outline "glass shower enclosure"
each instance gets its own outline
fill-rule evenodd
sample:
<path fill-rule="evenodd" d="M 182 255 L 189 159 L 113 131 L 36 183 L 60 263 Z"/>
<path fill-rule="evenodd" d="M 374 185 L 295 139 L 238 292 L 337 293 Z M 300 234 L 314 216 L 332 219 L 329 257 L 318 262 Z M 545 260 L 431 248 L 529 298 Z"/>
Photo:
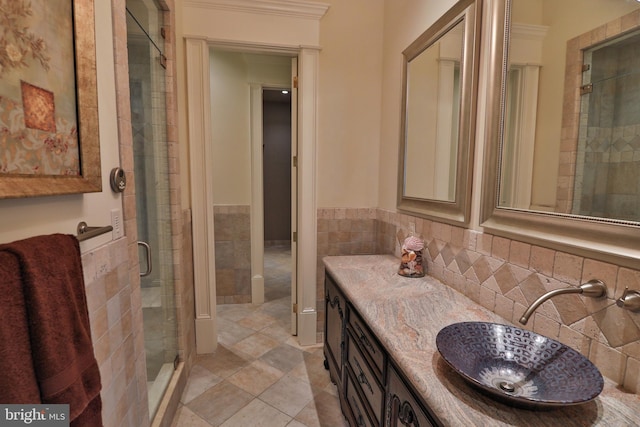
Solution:
<path fill-rule="evenodd" d="M 131 118 L 134 161 L 137 227 L 138 231 L 142 302 L 150 419 L 154 416 L 174 371 L 177 360 L 177 336 L 172 243 L 168 151 L 166 117 L 165 58 L 161 50 L 164 45 L 162 35 L 163 14 L 155 0 L 127 0 L 127 33 Z"/>

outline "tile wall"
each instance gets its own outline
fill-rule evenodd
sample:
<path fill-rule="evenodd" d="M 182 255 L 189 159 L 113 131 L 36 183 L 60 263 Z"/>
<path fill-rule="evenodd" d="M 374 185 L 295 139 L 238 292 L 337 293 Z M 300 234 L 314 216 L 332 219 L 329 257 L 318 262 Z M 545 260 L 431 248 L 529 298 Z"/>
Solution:
<path fill-rule="evenodd" d="M 567 41 L 566 66 L 564 87 L 558 182 L 556 193 L 556 212 L 583 214 L 633 220 L 637 220 L 638 204 L 637 197 L 629 197 L 639 192 L 629 188 L 628 184 L 635 188 L 638 184 L 638 162 L 640 162 L 640 147 L 637 136 L 640 125 L 636 108 L 631 109 L 631 114 L 613 129 L 603 138 L 596 127 L 591 125 L 588 132 L 584 132 L 589 125 L 589 108 L 583 108 L 581 113 L 581 106 L 588 106 L 589 96 L 582 97 L 578 89 L 582 86 L 583 74 L 588 78 L 590 71 L 583 72 L 582 68 L 585 52 L 591 47 L 640 27 L 640 9 L 628 14 Z M 614 178 L 610 181 L 613 186 L 623 189 L 606 188 L 607 182 L 606 174 L 595 175 L 595 168 L 608 168 L 612 166 L 622 184 L 617 186 Z M 618 97 L 621 101 L 632 105 L 637 104 L 637 92 L 628 89 L 638 85 L 624 85 L 621 94 L 625 97 Z M 609 191 L 617 193 L 605 203 L 615 206 L 616 212 L 606 212 L 601 209 L 604 204 L 601 194 Z M 637 56 L 632 53 L 623 66 L 633 69 L 637 62 Z M 607 94 L 598 93 L 598 102 L 602 102 L 613 97 L 613 93 Z M 600 108 L 613 109 L 613 105 Z M 599 85 L 595 85 L 595 97 Z M 580 136 L 580 128 L 584 130 Z"/>
<path fill-rule="evenodd" d="M 216 264 L 216 288 L 217 304 L 242 303 L 251 303 L 251 251 L 250 228 L 250 205 L 215 205 L 214 211 L 215 260 Z"/>
<path fill-rule="evenodd" d="M 137 426 L 149 425 L 147 394 L 145 350 L 142 326 L 142 308 L 139 282 L 131 283 L 126 239 L 118 239 L 82 256 L 85 284 L 94 350 L 100 369 L 102 386 L 101 396 L 103 408 L 102 412 L 104 427 Z"/>
<path fill-rule="evenodd" d="M 377 209 L 323 209 L 318 210 L 318 333 L 321 340 L 324 329 L 324 291 L 322 258 L 327 255 L 343 255 L 373 253 L 390 253 L 399 256 L 401 240 L 413 229 L 424 238 L 427 250 L 428 273 L 483 306 L 519 326 L 518 320 L 527 307 L 538 297 L 549 290 L 578 285 L 590 279 L 600 279 L 606 283 L 609 291 L 606 300 L 595 300 L 574 295 L 561 295 L 546 302 L 537 310 L 524 327 L 558 340 L 577 349 L 591 360 L 604 375 L 633 393 L 640 393 L 640 315 L 616 307 L 615 302 L 627 285 L 631 289 L 640 290 L 640 271 L 492 235 L 398 213 Z M 349 243 L 349 237 L 360 241 Z"/>

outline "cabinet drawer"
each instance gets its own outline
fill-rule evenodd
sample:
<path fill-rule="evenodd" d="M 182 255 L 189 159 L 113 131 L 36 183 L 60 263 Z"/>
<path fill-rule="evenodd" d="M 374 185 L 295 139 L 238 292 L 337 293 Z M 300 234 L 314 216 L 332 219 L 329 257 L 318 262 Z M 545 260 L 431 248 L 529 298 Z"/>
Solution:
<path fill-rule="evenodd" d="M 385 427 L 426 427 L 439 425 L 433 419 L 423 408 L 392 365 L 389 369 L 388 393 L 387 402 L 387 411 Z"/>
<path fill-rule="evenodd" d="M 356 381 L 354 380 L 354 376 L 350 369 L 346 367 L 345 384 L 345 391 L 347 403 L 352 418 L 350 424 L 353 427 L 375 427 L 379 425 L 372 422 L 368 414 L 366 407 L 363 403 L 357 391 Z"/>
<path fill-rule="evenodd" d="M 379 424 L 382 420 L 382 413 L 384 402 L 384 394 L 382 386 L 380 384 L 380 378 L 375 375 L 370 366 L 363 356 L 355 342 L 350 330 L 347 335 L 347 365 L 353 374 L 357 386 L 361 391 L 362 395 L 366 400 L 373 416 Z"/>
<path fill-rule="evenodd" d="M 352 307 L 349 311 L 348 327 L 352 332 L 355 340 L 366 356 L 371 361 L 372 367 L 375 371 L 376 375 L 382 382 L 383 376 L 383 369 L 385 362 L 385 353 L 375 337 L 355 310 Z"/>

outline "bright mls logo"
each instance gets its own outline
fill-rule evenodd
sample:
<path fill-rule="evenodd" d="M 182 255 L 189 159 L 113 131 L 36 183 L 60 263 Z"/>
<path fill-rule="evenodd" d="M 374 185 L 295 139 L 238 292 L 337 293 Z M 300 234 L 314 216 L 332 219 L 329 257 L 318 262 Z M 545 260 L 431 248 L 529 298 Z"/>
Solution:
<path fill-rule="evenodd" d="M 0 427 L 19 426 L 59 427 L 69 427 L 69 405 L 65 404 L 39 405 L 27 405 L 11 404 L 9 405 L 0 405 Z"/>

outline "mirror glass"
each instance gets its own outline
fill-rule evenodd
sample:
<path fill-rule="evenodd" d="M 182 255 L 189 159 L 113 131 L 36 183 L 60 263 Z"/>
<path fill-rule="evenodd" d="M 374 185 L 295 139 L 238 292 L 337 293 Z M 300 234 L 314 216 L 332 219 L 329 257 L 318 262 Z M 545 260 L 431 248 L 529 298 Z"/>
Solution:
<path fill-rule="evenodd" d="M 413 58 L 407 64 L 406 120 L 405 153 L 404 196 L 416 198 L 455 201 L 455 195 L 460 104 L 460 71 L 463 45 L 462 40 L 464 25 L 460 22 L 446 32 L 443 36 Z"/>
<path fill-rule="evenodd" d="M 585 217 L 628 222 L 640 222 L 640 2 L 627 0 L 511 0 L 507 27 L 508 65 L 504 75 L 504 124 L 501 134 L 501 149 L 499 153 L 499 186 L 497 207 L 523 210 L 574 215 Z"/>
<path fill-rule="evenodd" d="M 475 118 L 474 95 L 476 90 L 479 19 L 474 0 L 461 0 L 417 39 L 403 52 L 404 62 L 402 120 L 399 157 L 400 161 L 398 185 L 398 209 L 426 217 L 433 217 L 450 223 L 467 223 L 470 193 L 472 138 L 472 131 Z"/>

